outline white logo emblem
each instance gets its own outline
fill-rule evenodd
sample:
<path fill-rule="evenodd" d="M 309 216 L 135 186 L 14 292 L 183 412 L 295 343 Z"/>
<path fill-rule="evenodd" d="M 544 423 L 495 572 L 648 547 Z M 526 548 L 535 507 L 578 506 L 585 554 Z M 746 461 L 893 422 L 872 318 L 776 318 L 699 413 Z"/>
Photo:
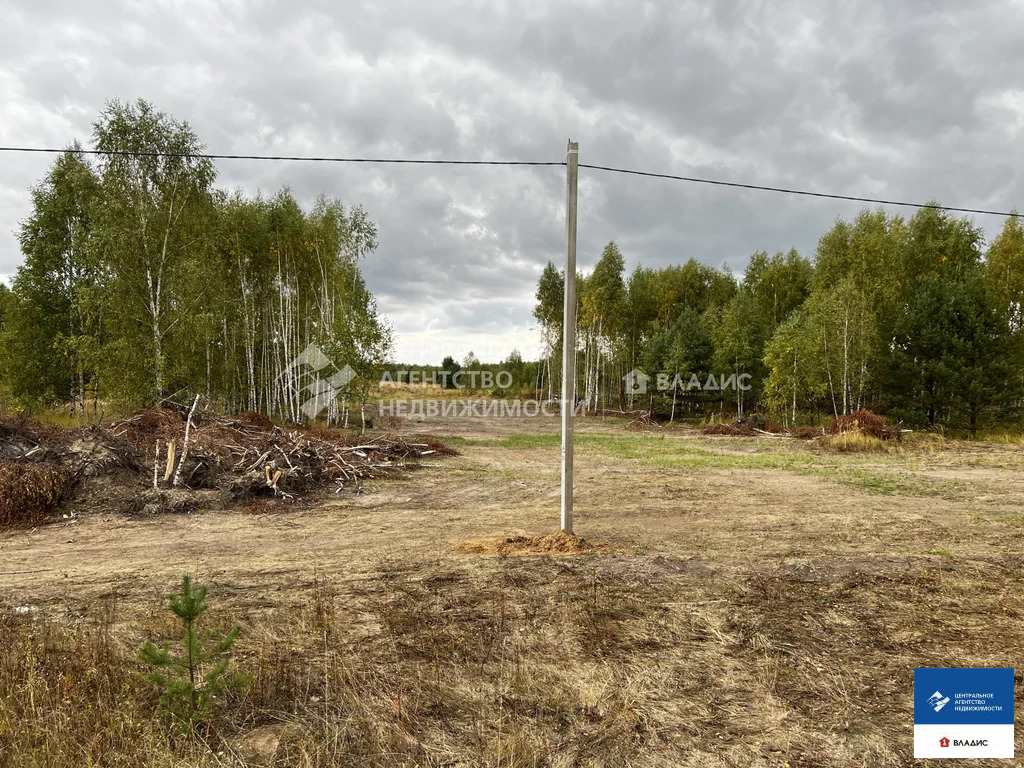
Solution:
<path fill-rule="evenodd" d="M 314 344 L 310 344 L 302 353 L 295 358 L 282 375 L 288 376 L 291 381 L 299 383 L 303 380 L 313 379 L 297 389 L 307 396 L 300 409 L 311 421 L 343 392 L 345 388 L 358 374 L 347 364 L 339 370 L 332 363 L 328 357 Z M 330 376 L 330 368 L 335 368 L 335 372 Z M 299 369 L 308 369 L 304 373 Z"/>
<path fill-rule="evenodd" d="M 928 699 L 929 706 L 932 706 L 933 710 L 937 713 L 943 709 L 950 701 L 949 697 L 945 697 L 941 692 L 935 691 Z"/>
<path fill-rule="evenodd" d="M 647 393 L 647 387 L 650 376 L 638 369 L 633 369 L 624 376 L 626 393 L 632 395 L 641 395 Z"/>

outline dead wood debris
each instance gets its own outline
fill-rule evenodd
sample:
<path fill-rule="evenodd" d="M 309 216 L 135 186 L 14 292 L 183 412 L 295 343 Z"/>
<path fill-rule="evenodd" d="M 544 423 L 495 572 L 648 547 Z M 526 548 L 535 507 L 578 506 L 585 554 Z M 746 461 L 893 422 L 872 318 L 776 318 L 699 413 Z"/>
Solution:
<path fill-rule="evenodd" d="M 358 487 L 363 480 L 417 465 L 421 457 L 457 454 L 454 450 L 429 438 L 402 439 L 393 437 L 354 438 L 340 430 L 296 426 L 283 428 L 249 413 L 234 419 L 194 406 L 191 410 L 167 408 L 149 409 L 102 427 L 58 428 L 18 419 L 0 419 L 0 462 L 7 466 L 0 474 L 0 498 L 14 499 L 15 485 L 25 487 L 26 472 L 37 478 L 66 477 L 60 488 L 45 488 L 45 502 L 37 505 L 41 511 L 30 516 L 34 522 L 70 497 L 90 495 L 130 511 L 165 508 L 173 511 L 193 506 L 177 496 L 198 491 L 217 491 L 234 502 L 260 496 L 292 501 L 310 492 L 326 488 Z M 174 503 L 162 503 L 173 495 Z"/>
<path fill-rule="evenodd" d="M 823 435 L 822 430 L 804 426 L 796 427 L 791 430 L 769 421 L 759 414 L 748 414 L 731 424 L 723 423 L 708 424 L 699 429 L 703 435 L 720 436 L 775 438 L 792 438 L 804 440 L 813 440 Z"/>
<path fill-rule="evenodd" d="M 207 411 L 193 412 L 188 438 L 188 451 L 174 457 L 175 445 L 184 445 L 188 421 L 175 411 L 157 409 L 141 412 L 110 426 L 115 435 L 122 436 L 143 455 L 167 455 L 168 467 L 174 466 L 182 486 L 190 488 L 227 488 L 237 498 L 255 495 L 273 495 L 289 500 L 317 488 L 334 486 L 338 489 L 394 470 L 429 455 L 452 455 L 454 451 L 433 441 L 411 442 L 391 437 L 378 437 L 355 440 L 342 431 L 319 428 L 265 426 L 266 422 L 247 413 L 241 418 L 224 417 Z"/>
<path fill-rule="evenodd" d="M 888 425 L 883 417 L 869 410 L 863 409 L 850 413 L 841 415 L 832 421 L 825 430 L 828 435 L 837 435 L 852 432 L 859 432 L 883 440 L 894 439 L 898 441 L 902 440 L 902 430 L 898 427 Z"/>
<path fill-rule="evenodd" d="M 661 426 L 658 422 L 654 420 L 648 412 L 641 412 L 627 424 L 626 428 L 630 430 L 646 430 L 654 428 L 660 428 Z"/>

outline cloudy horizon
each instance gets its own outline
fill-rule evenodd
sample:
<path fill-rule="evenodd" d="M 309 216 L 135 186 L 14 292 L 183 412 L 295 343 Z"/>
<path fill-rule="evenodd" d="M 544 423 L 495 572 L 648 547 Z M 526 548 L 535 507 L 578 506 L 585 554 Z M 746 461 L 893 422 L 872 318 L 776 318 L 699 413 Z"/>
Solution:
<path fill-rule="evenodd" d="M 89 146 L 93 121 L 110 99 L 144 99 L 193 127 L 212 153 L 562 161 L 568 137 L 580 142 L 580 162 L 732 181 L 999 210 L 1023 208 L 1024 178 L 1014 164 L 1024 132 L 1023 2 L 906 2 L 748 4 L 736 2 L 661 4 L 593 0 L 578 3 L 442 2 L 311 3 L 301 9 L 285 3 L 96 3 L 86 15 L 78 4 L 54 1 L 7 9 L 0 68 L 0 145 L 62 148 L 76 139 Z M 407 166 L 219 160 L 217 186 L 270 195 L 287 185 L 306 206 L 320 193 L 365 208 L 380 230 L 380 248 L 363 263 L 367 283 L 397 330 L 396 361 L 437 363 L 446 354 L 498 360 L 516 347 L 528 358 L 538 355 L 539 337 L 531 316 L 536 282 L 545 263 L 564 260 L 564 168 Z M 617 241 L 628 265 L 663 266 L 693 258 L 741 273 L 752 252 L 797 249 L 807 256 L 836 218 L 854 216 L 862 205 L 580 170 L 579 266 L 588 270 L 608 240 Z M 52 155 L 0 153 L 0 275 L 12 275 L 20 261 L 15 229 L 30 211 L 29 187 L 45 176 Z M 990 240 L 1003 224 L 999 217 L 973 216 Z"/>

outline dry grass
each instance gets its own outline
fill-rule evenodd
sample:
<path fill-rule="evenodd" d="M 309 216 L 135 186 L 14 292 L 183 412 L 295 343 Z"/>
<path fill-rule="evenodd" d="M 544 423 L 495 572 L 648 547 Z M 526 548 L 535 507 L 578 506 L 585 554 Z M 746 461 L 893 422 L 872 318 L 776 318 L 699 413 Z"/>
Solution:
<path fill-rule="evenodd" d="M 949 446 L 949 442 L 942 435 L 932 432 L 909 432 L 903 436 L 903 447 L 914 451 L 926 453 L 934 453 L 946 450 Z"/>
<path fill-rule="evenodd" d="M 532 537 L 520 536 L 498 537 L 488 537 L 457 542 L 452 549 L 461 553 L 504 556 L 537 554 L 542 555 L 577 555 L 594 548 L 594 545 L 579 537 L 567 534 L 559 529 L 543 536 Z"/>
<path fill-rule="evenodd" d="M 857 430 L 851 430 L 827 435 L 820 440 L 818 444 L 823 450 L 842 453 L 884 453 L 890 450 L 891 446 L 876 436 Z"/>
<path fill-rule="evenodd" d="M 370 580 L 332 582 L 317 571 L 304 590 L 267 611 L 252 612 L 229 601 L 214 604 L 212 626 L 245 625 L 235 653 L 235 667 L 253 676 L 250 688 L 227 703 L 220 718 L 192 738 L 174 739 L 156 714 L 155 694 L 134 654 L 143 639 L 167 637 L 174 629 L 165 613 L 123 609 L 105 600 L 91 616 L 70 625 L 39 614 L 0 616 L 0 766 L 39 768 L 88 765 L 227 766 L 262 764 L 280 766 L 623 766 L 897 766 L 907 764 L 912 670 L 914 665 L 1007 664 L 1023 650 L 1014 628 L 1023 608 L 1021 598 L 991 587 L 983 567 L 957 566 L 942 558 L 863 569 L 774 569 L 727 578 L 689 575 L 681 559 L 589 557 L 571 560 L 535 558 L 449 560 L 431 567 L 386 560 Z M 261 757 L 244 734 L 276 724 Z M 980 642 L 997 634 L 1002 638 L 997 654 Z"/>

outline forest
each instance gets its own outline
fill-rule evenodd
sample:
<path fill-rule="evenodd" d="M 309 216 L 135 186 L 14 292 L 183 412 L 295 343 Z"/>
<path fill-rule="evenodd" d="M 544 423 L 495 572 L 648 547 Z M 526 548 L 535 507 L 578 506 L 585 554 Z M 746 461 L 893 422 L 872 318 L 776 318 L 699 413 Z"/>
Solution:
<path fill-rule="evenodd" d="M 626 278 L 623 255 L 615 243 L 607 244 L 591 273 L 577 277 L 577 397 L 592 412 L 609 407 L 646 408 L 669 419 L 704 417 L 728 412 L 740 418 L 758 409 L 789 425 L 867 408 L 914 427 L 938 427 L 974 433 L 983 427 L 1016 425 L 1020 412 L 1024 358 L 1022 306 L 1024 299 L 1024 228 L 1018 216 L 1010 216 L 986 250 L 982 230 L 967 218 L 954 218 L 935 203 L 908 218 L 866 209 L 851 221 L 839 219 L 819 240 L 813 260 L 795 252 L 753 253 L 741 279 L 696 260 L 659 269 L 639 266 Z M 542 331 L 545 353 L 539 373 L 551 395 L 559 392 L 564 274 L 549 262 L 538 282 L 535 316 Z M 637 397 L 625 392 L 622 378 L 633 368 L 672 383 Z M 691 381 L 707 382 L 712 373 L 720 380 L 736 373 L 749 376 L 749 389 L 710 390 L 688 386 Z"/>
<path fill-rule="evenodd" d="M 95 122 L 92 155 L 76 144 L 58 156 L 44 179 L 32 191 L 32 210 L 18 232 L 23 259 L 10 289 L 0 285 L 0 389 L 0 394 L 25 409 L 52 403 L 69 403 L 72 415 L 100 411 L 105 400 L 123 409 L 203 396 L 226 412 L 256 411 L 297 422 L 308 394 L 300 390 L 291 363 L 311 344 L 351 366 L 355 374 L 331 409 L 366 400 L 391 352 L 392 336 L 360 274 L 360 262 L 376 249 L 377 230 L 364 211 L 321 196 L 305 211 L 287 188 L 268 198 L 216 189 L 216 170 L 191 127 L 140 101 L 132 103 L 111 102 Z"/>
<path fill-rule="evenodd" d="M 392 361 L 393 333 L 361 276 L 360 263 L 377 248 L 377 230 L 363 209 L 321 196 L 305 211 L 286 187 L 271 197 L 217 189 L 215 169 L 193 129 L 146 102 L 111 102 L 97 118 L 89 151 L 74 143 L 31 191 L 33 208 L 18 232 L 23 261 L 9 289 L 0 283 L 0 398 L 24 409 L 67 402 L 73 415 L 96 414 L 104 401 L 125 409 L 203 396 L 224 412 L 257 411 L 287 421 L 303 421 L 304 392 L 292 364 L 311 344 L 352 369 L 329 404 L 328 419 L 377 396 L 380 379 L 401 380 L 403 370 L 452 375 L 460 369 L 511 373 L 511 384 L 471 390 L 492 396 L 559 397 L 564 274 L 549 262 L 539 277 L 534 314 L 542 341 L 541 360 L 524 360 L 517 350 L 501 361 L 447 357 L 439 366 L 397 365 Z M 905 218 L 877 208 L 837 222 L 820 239 L 812 259 L 797 252 L 755 252 L 740 277 L 696 260 L 660 268 L 637 266 L 627 277 L 624 255 L 613 241 L 604 248 L 591 273 L 577 275 L 577 401 L 586 412 L 644 409 L 667 420 L 717 418 L 763 412 L 788 425 L 868 408 L 908 425 L 977 432 L 981 427 L 1017 425 L 1024 391 L 1024 225 L 1013 214 L 988 245 L 980 226 L 942 210 L 936 202 Z M 668 385 L 639 394 L 626 389 L 627 373 L 636 370 Z M 713 384 L 740 378 L 749 386 L 719 388 Z"/>

